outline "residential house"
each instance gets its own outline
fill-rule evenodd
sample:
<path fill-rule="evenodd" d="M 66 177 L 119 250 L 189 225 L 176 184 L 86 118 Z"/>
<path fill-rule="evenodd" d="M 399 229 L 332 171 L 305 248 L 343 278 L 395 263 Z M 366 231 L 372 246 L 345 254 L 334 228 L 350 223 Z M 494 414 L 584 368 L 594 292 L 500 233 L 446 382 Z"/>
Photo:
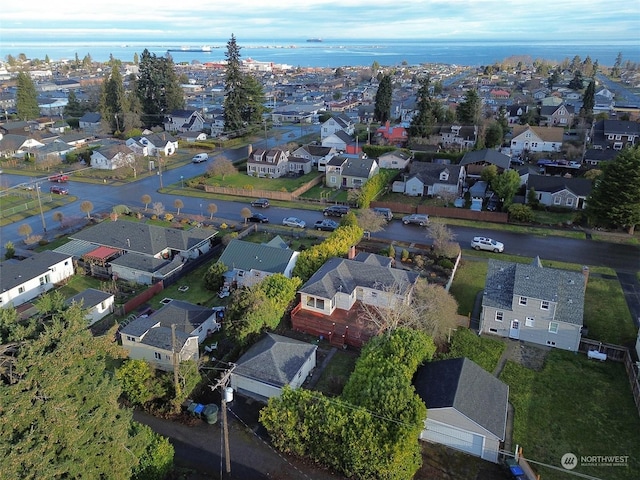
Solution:
<path fill-rule="evenodd" d="M 205 121 L 201 113 L 196 110 L 177 110 L 174 111 L 164 119 L 164 130 L 170 132 L 203 132 Z"/>
<path fill-rule="evenodd" d="M 348 258 L 331 258 L 299 289 L 300 302 L 291 313 L 292 326 L 296 330 L 326 338 L 334 345 L 349 345 L 360 348 L 370 337 L 378 334 L 378 329 L 363 318 L 361 311 L 361 304 L 377 306 L 383 308 L 393 308 L 397 305 L 409 303 L 412 297 L 413 289 L 419 278 L 418 274 L 406 270 L 393 268 L 393 260 L 387 257 L 362 252 L 355 255 L 353 248 Z"/>
<path fill-rule="evenodd" d="M 94 135 L 99 133 L 101 129 L 101 114 L 98 112 L 86 112 L 79 120 L 79 128 L 83 130 L 84 132 L 94 134 Z"/>
<path fill-rule="evenodd" d="M 454 358 L 444 360 L 428 362 L 418 368 L 413 381 L 416 391 L 427 407 L 428 413 L 420 439 L 450 447 L 495 463 L 499 462 L 499 454 L 505 440 L 509 398 L 509 386 L 467 358 Z"/>
<path fill-rule="evenodd" d="M 507 120 L 510 125 L 519 123 L 521 116 L 529 112 L 529 105 L 521 105 L 515 104 L 517 105 L 512 105 L 507 107 Z"/>
<path fill-rule="evenodd" d="M 238 360 L 230 378 L 230 385 L 237 393 L 266 402 L 269 398 L 280 396 L 283 386 L 288 386 L 294 389 L 299 388 L 316 366 L 316 357 L 317 345 L 268 332 L 265 336 L 249 348 Z"/>
<path fill-rule="evenodd" d="M 616 158 L 619 152 L 618 150 L 608 149 L 591 148 L 585 152 L 583 161 L 585 165 L 598 166 L 602 163 L 608 162 Z"/>
<path fill-rule="evenodd" d="M 90 166 L 97 169 L 114 170 L 127 166 L 135 166 L 135 154 L 123 143 L 119 143 L 100 147 L 93 151 L 90 158 Z"/>
<path fill-rule="evenodd" d="M 289 152 L 278 148 L 273 148 L 268 150 L 262 149 L 257 149 L 251 153 L 247 161 L 247 174 L 250 176 L 273 178 L 278 178 L 286 174 L 288 170 L 288 162 Z"/>
<path fill-rule="evenodd" d="M 322 143 L 322 147 L 332 148 L 339 152 L 348 152 L 358 150 L 354 147 L 355 141 L 353 137 L 344 131 L 340 130 L 323 138 Z"/>
<path fill-rule="evenodd" d="M 33 151 L 37 163 L 46 160 L 55 159 L 62 161 L 66 156 L 69 152 L 75 150 L 75 147 L 63 142 L 59 141 L 54 141 L 44 145 Z"/>
<path fill-rule="evenodd" d="M 542 106 L 540 110 L 540 126 L 552 126 L 569 127 L 572 125 L 575 114 L 575 110 L 573 106 L 564 103 L 557 106 Z"/>
<path fill-rule="evenodd" d="M 375 159 L 363 158 L 357 158 L 347 155 L 339 155 L 334 157 L 327 163 L 325 175 L 325 186 L 335 188 L 359 188 L 370 178 L 378 173 L 379 167 Z"/>
<path fill-rule="evenodd" d="M 592 181 L 588 179 L 571 177 L 567 178 L 563 176 L 529 175 L 527 185 L 527 190 L 534 188 L 537 198 L 541 205 L 557 207 L 563 207 L 568 209 L 579 210 L 586 208 L 586 199 L 590 195 L 593 185 Z"/>
<path fill-rule="evenodd" d="M 79 258 L 101 247 L 107 247 L 110 259 L 105 263 L 108 275 L 142 284 L 150 284 L 160 279 L 167 278 L 181 270 L 184 263 L 208 252 L 212 246 L 213 238 L 218 232 L 207 228 L 194 228 L 183 230 L 125 221 L 100 222 L 102 223 L 69 235 L 72 241 L 60 247 Z"/>
<path fill-rule="evenodd" d="M 375 133 L 375 139 L 377 144 L 382 145 L 391 145 L 399 147 L 404 147 L 408 140 L 408 133 L 405 127 L 401 125 L 391 126 L 389 121 L 387 121 L 384 126 L 378 128 Z"/>
<path fill-rule="evenodd" d="M 493 149 L 484 149 L 466 152 L 459 164 L 465 167 L 466 171 L 466 175 L 470 177 L 479 178 L 483 169 L 490 165 L 495 165 L 498 169 L 499 173 L 510 168 L 511 157 L 501 153 Z"/>
<path fill-rule="evenodd" d="M 466 179 L 466 170 L 464 166 L 458 165 L 449 165 L 421 162 L 413 162 L 406 180 L 404 183 L 404 189 L 403 193 L 410 196 L 446 196 L 455 198 L 461 195 Z"/>
<path fill-rule="evenodd" d="M 443 126 L 439 128 L 438 136 L 438 143 L 443 146 L 448 148 L 454 145 L 458 146 L 462 149 L 467 149 L 471 148 L 476 144 L 477 138 L 477 126 L 469 126 L 451 125 L 449 126 Z"/>
<path fill-rule="evenodd" d="M 178 138 L 183 140 L 189 143 L 194 143 L 200 141 L 206 141 L 207 137 L 206 133 L 202 132 L 194 131 L 188 131 L 178 134 Z"/>
<path fill-rule="evenodd" d="M 75 147 L 79 147 L 85 145 L 94 139 L 94 135 L 89 133 L 83 132 L 72 132 L 62 135 L 58 139 L 59 141 L 64 142 Z"/>
<path fill-rule="evenodd" d="M 150 134 L 139 137 L 132 137 L 142 145 L 147 146 L 147 156 L 155 156 L 159 155 L 168 156 L 175 154 L 178 148 L 178 140 L 168 133 L 161 133 L 157 134 Z"/>
<path fill-rule="evenodd" d="M 56 285 L 64 281 L 74 275 L 73 256 L 52 251 L 44 251 L 21 261 L 7 261 L 0 263 L 0 307 L 17 307 L 50 290 Z"/>
<path fill-rule="evenodd" d="M 614 110 L 615 104 L 614 100 L 608 96 L 596 93 L 594 96 L 594 103 L 593 112 L 595 116 L 601 113 L 611 114 Z"/>
<path fill-rule="evenodd" d="M 317 168 L 321 172 L 326 171 L 326 164 L 331 158 L 337 154 L 336 148 L 330 147 L 325 147 L 320 145 L 308 144 L 300 147 L 293 152 L 292 156 L 309 159 L 312 163 L 312 166 Z"/>
<path fill-rule="evenodd" d="M 176 351 L 180 362 L 199 359 L 199 345 L 213 332 L 219 330 L 220 307 L 209 308 L 177 300 L 171 300 L 160 309 L 147 316 L 138 317 L 129 323 L 120 330 L 120 338 L 122 345 L 128 352 L 129 358 L 146 360 L 155 367 L 162 370 L 171 370 L 173 366 L 173 352 Z"/>
<path fill-rule="evenodd" d="M 633 146 L 640 143 L 640 123 L 630 121 L 614 120 L 601 120 L 596 122 L 593 128 L 593 137 L 592 141 L 594 148 L 598 148 L 603 150 L 610 149 L 617 151 L 629 146 Z"/>
<path fill-rule="evenodd" d="M 582 272 L 567 271 L 543 266 L 537 256 L 531 264 L 521 264 L 490 259 L 483 296 L 479 330 L 481 334 L 491 334 L 576 352 L 579 346 L 583 324 L 585 290 L 588 277 L 588 268 L 584 267 Z"/>
<path fill-rule="evenodd" d="M 140 137 L 129 137 L 125 142 L 125 144 L 135 155 L 145 157 L 149 156 L 149 146 L 140 142 Z"/>
<path fill-rule="evenodd" d="M 563 141 L 564 129 L 560 127 L 541 127 L 531 126 L 527 125 L 517 125 L 513 127 L 513 136 L 511 142 L 511 147 L 512 153 L 517 155 L 523 152 L 559 152 Z"/>
<path fill-rule="evenodd" d="M 13 157 L 23 156 L 27 153 L 34 153 L 36 149 L 44 146 L 44 143 L 25 135 L 13 134 L 6 134 L 1 136 L 0 141 L 0 156 Z"/>
<path fill-rule="evenodd" d="M 384 153 L 378 157 L 377 161 L 380 168 L 389 169 L 394 169 L 403 170 L 408 167 L 410 163 L 413 158 L 412 154 L 408 152 L 403 150 L 398 149 L 396 150 Z"/>
<path fill-rule="evenodd" d="M 311 173 L 312 169 L 312 162 L 309 158 L 298 157 L 291 154 L 288 158 L 287 166 L 287 170 L 289 174 L 294 175 L 302 175 L 306 174 Z"/>
<path fill-rule="evenodd" d="M 65 305 L 68 306 L 75 304 L 81 305 L 86 312 L 86 317 L 89 327 L 114 311 L 115 296 L 111 293 L 106 292 L 92 288 L 88 288 L 69 298 L 65 301 Z"/>
<path fill-rule="evenodd" d="M 321 140 L 323 145 L 326 138 L 341 131 L 346 133 L 348 136 L 352 136 L 355 131 L 355 123 L 346 114 L 342 114 L 338 115 L 335 115 L 330 118 L 321 125 Z"/>
<path fill-rule="evenodd" d="M 249 287 L 261 281 L 268 276 L 279 273 L 290 279 L 299 254 L 297 251 L 268 244 L 261 244 L 234 239 L 228 244 L 220 257 L 219 261 L 227 267 L 229 273 L 225 276 L 238 287 L 244 286 Z"/>

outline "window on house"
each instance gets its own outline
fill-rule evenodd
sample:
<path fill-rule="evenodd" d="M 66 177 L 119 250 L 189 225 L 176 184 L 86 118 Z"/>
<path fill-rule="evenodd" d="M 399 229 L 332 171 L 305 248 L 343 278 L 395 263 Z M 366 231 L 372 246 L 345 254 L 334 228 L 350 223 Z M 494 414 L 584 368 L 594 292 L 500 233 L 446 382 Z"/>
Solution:
<path fill-rule="evenodd" d="M 25 292 L 25 288 L 24 286 L 20 286 L 18 289 L 18 293 L 20 293 L 20 294 Z"/>
<path fill-rule="evenodd" d="M 491 331 L 489 332 L 496 333 L 497 333 L 497 329 L 493 328 L 488 329 Z"/>
<path fill-rule="evenodd" d="M 154 355 L 155 359 L 160 360 L 162 359 L 162 357 L 161 353 L 157 352 L 154 352 Z"/>
<path fill-rule="evenodd" d="M 543 310 L 548 310 L 550 305 L 548 301 L 543 301 L 545 300 L 541 301 L 541 306 L 539 307 Z"/>
<path fill-rule="evenodd" d="M 100 308 L 102 310 L 104 310 L 106 307 L 106 305 L 104 301 L 102 303 L 101 301 Z"/>
<path fill-rule="evenodd" d="M 555 346 L 557 344 L 553 341 L 547 341 L 547 343 L 546 341 L 547 345 L 551 346 Z"/>
<path fill-rule="evenodd" d="M 320 309 L 324 309 L 324 300 L 322 299 L 316 299 L 316 308 Z"/>
<path fill-rule="evenodd" d="M 40 285 L 44 285 L 45 283 L 45 277 L 43 276 L 39 278 L 39 281 Z"/>
<path fill-rule="evenodd" d="M 535 323 L 535 321 L 533 317 L 526 317 L 525 322 L 525 326 L 528 327 L 534 327 Z"/>
<path fill-rule="evenodd" d="M 135 337 L 129 336 L 126 337 L 128 341 L 133 342 L 135 342 Z"/>
<path fill-rule="evenodd" d="M 550 334 L 551 333 L 557 334 L 558 332 L 559 325 L 558 322 L 551 322 L 550 321 L 548 330 Z"/>
<path fill-rule="evenodd" d="M 64 265 L 67 266 L 69 262 L 67 260 L 66 262 L 65 260 Z"/>
<path fill-rule="evenodd" d="M 330 183 L 334 184 L 335 182 L 336 184 L 336 176 L 331 176 L 330 179 Z"/>
<path fill-rule="evenodd" d="M 503 312 L 501 311 L 496 311 L 495 316 L 495 321 L 502 322 L 503 320 Z"/>
<path fill-rule="evenodd" d="M 559 197 L 554 197 L 554 205 L 560 205 L 561 203 L 561 198 Z"/>
<path fill-rule="evenodd" d="M 307 306 L 312 307 L 316 306 L 315 305 L 315 298 L 311 297 L 307 297 Z"/>
<path fill-rule="evenodd" d="M 519 305 L 524 306 L 526 306 L 528 301 L 527 297 L 520 297 L 519 300 Z"/>
<path fill-rule="evenodd" d="M 377 292 L 371 292 L 371 296 L 374 298 L 378 297 L 377 296 Z"/>
<path fill-rule="evenodd" d="M 201 325 L 198 329 L 198 332 L 201 333 L 203 329 L 203 328 Z"/>
<path fill-rule="evenodd" d="M 573 204 L 573 199 L 574 198 L 570 197 L 566 199 L 566 205 L 568 206 L 572 206 Z"/>

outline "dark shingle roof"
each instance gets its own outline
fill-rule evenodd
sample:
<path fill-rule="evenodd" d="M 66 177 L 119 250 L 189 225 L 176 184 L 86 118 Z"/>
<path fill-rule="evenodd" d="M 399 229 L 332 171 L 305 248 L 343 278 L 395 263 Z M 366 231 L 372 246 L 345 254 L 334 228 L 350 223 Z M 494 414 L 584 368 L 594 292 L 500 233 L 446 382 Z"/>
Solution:
<path fill-rule="evenodd" d="M 352 292 L 358 287 L 365 287 L 379 290 L 395 286 L 406 288 L 417 281 L 418 275 L 414 273 L 390 267 L 385 260 L 379 259 L 377 255 L 371 254 L 364 256 L 358 256 L 353 260 L 338 258 L 329 259 L 301 288 L 300 292 L 324 298 L 333 298 L 338 291 L 345 292 Z"/>
<path fill-rule="evenodd" d="M 219 260 L 222 263 L 229 269 L 237 268 L 243 270 L 249 270 L 253 269 L 271 273 L 284 273 L 284 272 L 292 257 L 296 252 L 289 249 L 285 249 L 264 244 L 260 244 L 234 239 L 226 247 Z"/>
<path fill-rule="evenodd" d="M 285 337 L 268 332 L 265 337 L 252 346 L 238 361 L 234 373 L 246 377 L 255 379 L 274 386 L 281 387 L 290 383 L 303 365 L 317 349 L 316 345 Z"/>
<path fill-rule="evenodd" d="M 461 166 L 459 165 L 447 165 L 424 162 L 412 162 L 410 169 L 410 178 L 417 177 L 424 185 L 433 185 L 436 183 L 441 183 L 455 185 L 457 184 L 459 178 Z M 448 171 L 449 175 L 447 180 L 441 180 L 440 176 L 443 171 Z"/>
<path fill-rule="evenodd" d="M 346 163 L 343 165 L 342 172 L 342 176 L 349 176 L 363 178 L 368 178 L 371 171 L 376 161 L 375 159 L 367 158 L 361 158 L 359 159 L 348 159 Z"/>
<path fill-rule="evenodd" d="M 71 260 L 72 256 L 50 251 L 44 251 L 19 262 L 4 262 L 0 263 L 0 291 L 4 292 L 23 284 L 27 281 L 45 274 L 49 272 L 50 267 L 67 259 Z"/>
<path fill-rule="evenodd" d="M 529 297 L 556 303 L 556 308 L 554 320 L 579 325 L 583 325 L 585 281 L 585 276 L 580 272 L 563 270 L 542 266 L 537 257 L 531 264 L 522 264 L 489 259 L 488 269 L 482 305 L 508 310 L 512 310 L 513 296 Z"/>
<path fill-rule="evenodd" d="M 567 190 L 578 196 L 587 197 L 591 192 L 592 188 L 592 184 L 591 180 L 583 178 L 567 178 L 555 176 L 533 175 L 529 175 L 527 183 L 528 188 L 534 188 L 536 192 L 542 192 L 555 193 L 563 190 Z"/>
<path fill-rule="evenodd" d="M 470 151 L 465 154 L 460 163 L 462 166 L 475 163 L 487 163 L 496 165 L 498 167 L 505 169 L 509 168 L 510 164 L 510 157 L 492 149 L 484 149 L 482 150 Z"/>
<path fill-rule="evenodd" d="M 71 305 L 75 303 L 82 303 L 83 308 L 90 308 L 108 299 L 113 296 L 113 294 L 105 292 L 93 288 L 89 288 L 69 298 L 65 301 L 65 305 Z"/>
<path fill-rule="evenodd" d="M 422 399 L 428 409 L 453 407 L 463 415 L 487 430 L 500 439 L 504 441 L 505 435 L 509 389 L 507 385 L 487 372 L 475 363 L 467 358 L 457 358 L 426 363 L 417 370 L 414 380 L 414 385 L 418 394 Z"/>
<path fill-rule="evenodd" d="M 186 231 L 177 229 L 126 221 L 120 221 L 112 222 L 106 221 L 90 228 L 85 229 L 70 236 L 73 240 L 84 240 L 99 245 L 109 246 L 124 251 L 140 253 L 146 255 L 155 255 L 167 248 L 182 251 L 187 251 L 204 240 L 214 236 L 217 232 L 207 229 L 194 228 Z"/>

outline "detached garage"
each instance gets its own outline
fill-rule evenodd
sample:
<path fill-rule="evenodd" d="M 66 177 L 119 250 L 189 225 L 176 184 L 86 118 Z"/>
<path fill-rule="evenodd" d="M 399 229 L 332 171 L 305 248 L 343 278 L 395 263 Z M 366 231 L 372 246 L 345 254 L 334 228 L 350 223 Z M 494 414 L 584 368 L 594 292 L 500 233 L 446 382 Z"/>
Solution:
<path fill-rule="evenodd" d="M 239 359 L 236 367 L 231 375 L 231 387 L 240 394 L 266 402 L 269 398 L 280 395 L 284 386 L 288 385 L 293 389 L 300 387 L 316 364 L 316 357 L 317 345 L 308 343 L 271 333 L 267 333 L 262 339 L 255 344 L 244 354 Z"/>
<path fill-rule="evenodd" d="M 428 410 L 425 428 L 420 435 L 420 439 L 448 446 L 492 462 L 497 463 L 500 444 L 505 440 L 508 400 L 508 386 L 467 358 L 459 358 L 427 363 L 417 371 L 414 382 L 416 390 L 424 402 Z"/>

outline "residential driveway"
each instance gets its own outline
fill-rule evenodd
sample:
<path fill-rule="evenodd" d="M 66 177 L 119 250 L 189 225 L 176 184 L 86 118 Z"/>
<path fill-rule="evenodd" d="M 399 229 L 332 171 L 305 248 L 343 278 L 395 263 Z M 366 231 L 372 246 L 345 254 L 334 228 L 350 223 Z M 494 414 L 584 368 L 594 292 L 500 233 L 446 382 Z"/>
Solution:
<path fill-rule="evenodd" d="M 142 412 L 134 412 L 134 420 L 149 426 L 156 432 L 168 438 L 175 449 L 175 465 L 192 469 L 194 473 L 187 480 L 222 479 L 236 479 L 257 480 L 264 479 L 289 480 L 316 480 L 341 479 L 346 478 L 320 469 L 311 464 L 307 465 L 275 451 L 260 435 L 264 435 L 264 430 L 258 429 L 257 414 L 260 405 L 248 403 L 237 396 L 229 405 L 229 436 L 231 467 L 231 473 L 227 475 L 225 466 L 223 432 L 221 425 L 221 413 L 218 417 L 218 423 L 211 425 L 199 420 L 191 426 L 182 423 L 158 418 Z"/>

